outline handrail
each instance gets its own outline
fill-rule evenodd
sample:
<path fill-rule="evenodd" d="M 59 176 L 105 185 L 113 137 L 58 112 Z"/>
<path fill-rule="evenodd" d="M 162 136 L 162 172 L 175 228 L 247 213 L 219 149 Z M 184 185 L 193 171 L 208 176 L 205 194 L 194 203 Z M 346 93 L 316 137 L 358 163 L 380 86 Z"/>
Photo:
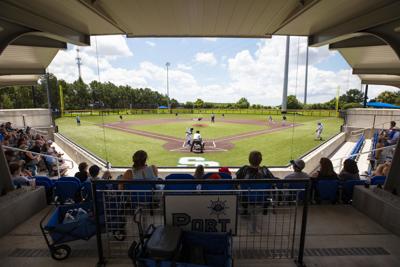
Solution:
<path fill-rule="evenodd" d="M 61 177 L 60 172 L 59 159 L 61 158 L 53 156 L 41 153 L 39 153 L 27 150 L 17 148 L 13 147 L 5 146 L 3 145 L 2 147 L 6 149 L 22 152 L 29 152 L 33 154 L 34 155 L 39 155 L 45 157 L 50 157 L 56 159 L 57 167 L 58 178 L 60 178 Z M 71 167 L 67 167 L 70 169 L 72 169 L 74 166 L 74 162 L 71 160 L 62 158 L 63 160 L 71 163 Z"/>

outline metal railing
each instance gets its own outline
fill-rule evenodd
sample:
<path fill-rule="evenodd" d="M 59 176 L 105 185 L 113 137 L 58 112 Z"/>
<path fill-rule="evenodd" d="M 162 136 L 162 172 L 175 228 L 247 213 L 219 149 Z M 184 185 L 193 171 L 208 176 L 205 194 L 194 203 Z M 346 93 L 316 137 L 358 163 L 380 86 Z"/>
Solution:
<path fill-rule="evenodd" d="M 104 264 L 106 259 L 127 257 L 130 244 L 135 241 L 139 242 L 139 232 L 134 225 L 134 212 L 138 207 L 142 208 L 144 229 L 150 225 L 159 226 L 175 220 L 169 220 L 168 210 L 177 203 L 169 200 L 174 197 L 184 197 L 186 206 L 189 198 L 194 197 L 213 197 L 221 201 L 228 197 L 234 198 L 237 202 L 237 207 L 224 207 L 234 213 L 236 224 L 233 231 L 233 255 L 235 259 L 264 258 L 274 259 L 279 258 L 296 259 L 298 266 L 303 266 L 304 249 L 307 220 L 310 183 L 308 179 L 281 180 L 277 179 L 249 180 L 189 180 L 131 180 L 127 181 L 117 180 L 109 181 L 97 180 L 92 183 L 93 198 L 97 227 L 97 244 L 99 264 Z M 198 219 L 196 223 L 188 224 L 197 231 L 205 230 L 206 224 Z M 201 212 L 201 206 L 192 207 L 193 212 Z M 219 185 L 227 186 L 231 189 L 217 189 Z M 229 225 L 224 228 L 221 225 L 220 231 L 228 231 Z M 181 190 L 177 188 L 172 189 L 171 186 L 185 186 Z M 211 212 L 209 216 L 213 218 L 221 218 Z M 196 187 L 189 190 L 188 186 Z M 219 206 L 216 211 L 222 211 Z M 101 229 L 106 232 L 103 235 Z"/>
<path fill-rule="evenodd" d="M 334 169 L 336 167 L 340 167 L 338 168 L 342 169 L 343 162 L 348 158 L 353 156 L 358 157 L 363 154 L 369 154 L 373 152 L 384 150 L 393 149 L 395 149 L 396 145 L 392 145 L 390 146 L 383 147 L 381 148 L 373 149 L 366 151 L 353 154 L 338 158 L 332 159 L 331 158 L 332 163 L 339 161 L 339 165 L 334 165 Z"/>
<path fill-rule="evenodd" d="M 41 153 L 34 152 L 27 150 L 17 148 L 3 145 L 3 149 L 11 150 L 21 152 L 28 153 L 28 152 L 32 154 L 33 155 L 39 155 L 43 157 L 49 157 L 55 159 L 57 167 L 57 173 L 59 179 L 61 176 L 60 169 L 60 165 L 59 161 L 60 157 L 53 156 Z M 70 169 L 74 168 L 74 163 L 72 160 L 61 158 L 63 161 L 72 163 L 70 164 L 72 165 L 67 167 Z"/>

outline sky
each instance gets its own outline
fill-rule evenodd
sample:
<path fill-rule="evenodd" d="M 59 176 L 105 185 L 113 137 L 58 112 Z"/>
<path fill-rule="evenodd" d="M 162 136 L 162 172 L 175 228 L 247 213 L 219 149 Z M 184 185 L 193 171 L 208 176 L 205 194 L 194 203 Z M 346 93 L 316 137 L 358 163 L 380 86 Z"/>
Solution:
<path fill-rule="evenodd" d="M 169 95 L 180 102 L 193 101 L 200 98 L 208 102 L 224 103 L 237 101 L 242 97 L 246 97 L 251 104 L 280 105 L 282 98 L 286 37 L 276 36 L 266 39 L 212 38 L 127 38 L 120 35 L 91 37 L 91 46 L 79 47 L 82 61 L 82 78 L 87 84 L 92 81 L 111 82 L 118 85 L 129 85 L 135 88 L 150 88 L 166 95 L 167 79 L 166 62 L 170 62 L 169 73 Z M 309 49 L 308 90 L 307 103 L 326 102 L 336 96 L 338 86 L 341 94 L 351 88 L 361 89 L 360 79 L 351 73 L 351 68 L 337 51 L 330 51 L 327 46 Z M 292 36 L 290 40 L 289 79 L 288 94 L 296 95 L 302 103 L 304 96 L 306 50 L 307 38 Z M 49 66 L 48 71 L 69 82 L 77 81 L 78 71 L 76 60 L 78 46 L 68 45 L 68 49 L 59 51 L 55 58 Z M 374 98 L 384 90 L 397 91 L 394 87 L 369 85 L 369 97 Z"/>

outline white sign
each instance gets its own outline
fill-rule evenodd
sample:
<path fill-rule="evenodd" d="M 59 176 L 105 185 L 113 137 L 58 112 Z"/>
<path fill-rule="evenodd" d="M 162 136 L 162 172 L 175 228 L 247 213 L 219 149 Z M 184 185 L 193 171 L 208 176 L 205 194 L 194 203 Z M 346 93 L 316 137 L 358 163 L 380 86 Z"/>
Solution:
<path fill-rule="evenodd" d="M 220 166 L 218 162 L 214 161 L 208 161 L 204 158 L 202 157 L 182 157 L 179 159 L 178 166 L 179 167 L 197 167 L 198 165 L 202 165 L 205 167 L 216 167 Z"/>
<path fill-rule="evenodd" d="M 177 226 L 184 230 L 190 231 L 209 232 L 231 232 L 232 234 L 236 234 L 237 221 L 237 195 L 170 195 L 166 194 L 164 200 L 165 205 L 164 214 L 165 224 L 170 225 Z"/>

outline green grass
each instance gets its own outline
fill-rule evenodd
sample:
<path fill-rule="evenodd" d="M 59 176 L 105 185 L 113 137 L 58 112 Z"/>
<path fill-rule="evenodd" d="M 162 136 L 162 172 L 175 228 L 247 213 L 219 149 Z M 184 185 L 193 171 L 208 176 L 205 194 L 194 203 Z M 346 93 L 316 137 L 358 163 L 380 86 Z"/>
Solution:
<path fill-rule="evenodd" d="M 136 125 L 131 127 L 134 129 L 142 130 L 155 133 L 161 133 L 167 135 L 184 139 L 186 130 L 188 128 L 193 127 L 194 131 L 199 130 L 203 138 L 206 139 L 213 140 L 222 137 L 234 135 L 252 131 L 262 130 L 267 128 L 266 126 L 254 125 L 248 125 L 229 123 L 219 122 L 215 123 L 211 123 L 208 121 L 183 121 L 181 122 L 177 122 L 161 124 L 145 125 Z M 205 126 L 203 127 L 195 126 L 197 124 L 201 124 Z"/>
<path fill-rule="evenodd" d="M 190 153 L 174 152 L 167 151 L 163 147 L 164 141 L 105 128 L 105 142 L 103 128 L 97 124 L 119 121 L 119 116 L 115 115 L 101 117 L 97 116 L 89 116 L 81 117 L 81 126 L 77 127 L 74 118 L 61 118 L 56 121 L 60 132 L 82 146 L 104 159 L 108 158 L 113 166 L 130 166 L 132 153 L 140 148 L 147 151 L 149 155 L 149 162 L 161 166 L 177 166 L 179 158 L 200 156 L 207 160 L 216 161 L 221 165 L 234 166 L 240 166 L 247 163 L 248 153 L 252 150 L 258 150 L 262 152 L 264 165 L 286 165 L 292 159 L 304 154 L 322 142 L 313 140 L 317 121 L 321 121 L 324 125 L 323 137 L 327 139 L 338 133 L 343 120 L 336 118 L 324 118 L 304 116 L 287 116 L 289 122 L 301 123 L 302 125 L 294 128 L 234 141 L 234 148 L 227 152 L 206 153 L 202 155 Z M 262 126 L 225 123 L 221 123 L 222 118 L 217 114 L 216 124 L 200 129 L 206 139 L 210 136 L 217 137 L 237 134 L 267 128 Z M 172 124 L 150 125 L 142 125 L 134 128 L 173 136 L 184 139 L 184 130 L 193 122 L 177 122 Z M 124 115 L 124 120 L 135 120 L 169 118 L 176 116 L 167 114 L 165 115 Z M 228 114 L 225 118 L 240 119 L 250 119 L 266 121 L 268 116 L 264 115 L 254 115 Z M 178 115 L 182 118 L 190 118 L 197 117 L 197 114 Z M 280 121 L 282 116 L 273 116 L 274 120 Z M 208 118 L 209 114 L 203 117 Z"/>

